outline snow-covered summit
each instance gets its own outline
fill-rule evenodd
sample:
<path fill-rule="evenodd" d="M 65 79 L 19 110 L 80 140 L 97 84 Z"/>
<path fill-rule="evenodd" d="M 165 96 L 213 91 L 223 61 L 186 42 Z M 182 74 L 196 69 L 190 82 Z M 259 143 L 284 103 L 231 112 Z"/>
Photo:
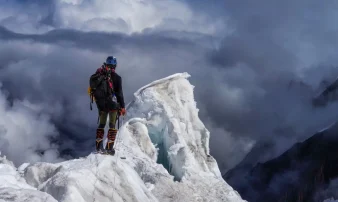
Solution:
<path fill-rule="evenodd" d="M 156 201 L 182 201 L 186 202 L 193 201 L 208 201 L 212 202 L 221 201 L 236 202 L 243 201 L 237 192 L 233 189 L 223 180 L 216 161 L 209 153 L 209 132 L 199 118 L 193 94 L 193 87 L 187 79 L 190 75 L 186 73 L 171 76 L 154 82 L 140 89 L 134 94 L 135 98 L 127 107 L 128 115 L 120 129 L 115 146 L 117 152 L 115 156 L 109 156 L 97 154 L 90 154 L 85 157 L 53 164 L 47 163 L 24 164 L 17 170 L 7 161 L 0 164 L 0 177 L 2 186 L 0 192 L 5 188 L 14 190 L 4 190 L 13 194 L 17 193 L 17 197 L 12 196 L 6 199 L 0 193 L 0 200 L 11 201 L 21 201 L 20 187 L 13 187 L 7 178 L 20 184 L 36 197 L 39 193 L 48 201 L 67 201 L 87 202 L 98 201 L 102 202 L 115 201 L 139 202 Z M 31 201 L 37 201 L 33 196 Z M 123 155 L 127 159 L 120 159 Z"/>

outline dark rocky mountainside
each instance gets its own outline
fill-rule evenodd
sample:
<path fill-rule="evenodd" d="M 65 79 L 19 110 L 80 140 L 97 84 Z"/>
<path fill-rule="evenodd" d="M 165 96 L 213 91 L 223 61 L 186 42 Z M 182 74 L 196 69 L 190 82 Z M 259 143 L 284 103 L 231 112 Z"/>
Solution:
<path fill-rule="evenodd" d="M 223 177 L 234 189 L 238 191 L 243 198 L 251 202 L 302 202 L 311 202 L 323 199 L 314 198 L 315 194 L 326 187 L 332 179 L 338 177 L 338 123 L 336 123 L 329 128 L 317 133 L 303 142 L 295 144 L 295 145 L 278 157 L 263 163 L 259 163 L 254 165 L 244 164 L 238 166 L 226 173 Z"/>

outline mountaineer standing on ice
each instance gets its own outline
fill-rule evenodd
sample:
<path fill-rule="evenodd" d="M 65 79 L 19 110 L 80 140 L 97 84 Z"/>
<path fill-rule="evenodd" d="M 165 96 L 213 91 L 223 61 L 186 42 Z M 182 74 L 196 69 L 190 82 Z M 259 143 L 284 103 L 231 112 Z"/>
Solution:
<path fill-rule="evenodd" d="M 108 154 L 114 155 L 115 151 L 113 147 L 118 130 L 115 126 L 116 121 L 119 115 L 124 116 L 126 112 L 123 94 L 122 85 L 122 79 L 115 71 L 117 66 L 117 62 L 116 58 L 112 56 L 108 56 L 105 63 L 90 77 L 90 85 L 88 89 L 88 93 L 91 98 L 91 104 L 95 100 L 98 109 L 99 115 L 99 123 L 98 127 L 96 131 L 96 151 L 103 151 L 103 145 L 104 129 L 109 115 L 109 128 L 107 136 L 108 140 L 105 149 Z"/>

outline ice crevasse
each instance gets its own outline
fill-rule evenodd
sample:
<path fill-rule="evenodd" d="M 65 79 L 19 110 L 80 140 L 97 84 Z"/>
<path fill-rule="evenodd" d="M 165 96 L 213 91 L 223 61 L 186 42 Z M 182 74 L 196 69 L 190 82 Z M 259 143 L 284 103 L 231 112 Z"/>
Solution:
<path fill-rule="evenodd" d="M 0 193 L 7 193 L 7 195 L 0 194 L 0 200 L 11 201 L 22 201 L 23 197 L 27 197 L 24 193 L 30 194 L 27 201 L 34 201 L 91 202 L 95 201 L 106 202 L 114 201 L 119 202 L 175 201 L 190 202 L 207 201 L 214 202 L 218 201 L 235 202 L 245 201 L 235 190 L 223 180 L 216 161 L 209 153 L 209 140 L 210 134 L 198 116 L 198 111 L 193 93 L 193 87 L 187 79 L 191 76 L 187 73 L 179 73 L 153 82 L 139 89 L 134 95 L 134 100 L 127 107 L 128 114 L 119 130 L 116 145 L 116 156 L 111 156 L 96 154 L 89 154 L 88 156 L 58 163 L 47 163 L 43 162 L 31 164 L 27 163 L 15 168 L 13 164 L 4 157 L 0 158 L 0 181 L 7 182 L 0 185 Z"/>

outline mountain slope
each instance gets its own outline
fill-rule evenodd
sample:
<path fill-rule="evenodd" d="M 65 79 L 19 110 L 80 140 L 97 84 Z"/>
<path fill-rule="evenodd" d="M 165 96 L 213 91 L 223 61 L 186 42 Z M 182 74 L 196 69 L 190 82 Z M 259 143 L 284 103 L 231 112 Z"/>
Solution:
<path fill-rule="evenodd" d="M 134 101 L 128 105 L 128 117 L 120 129 L 117 139 L 116 148 L 117 152 L 115 156 L 109 156 L 97 154 L 91 154 L 82 158 L 56 163 L 45 163 L 25 164 L 21 166 L 21 179 L 25 179 L 27 185 L 38 193 L 44 194 L 51 198 L 50 202 L 54 200 L 65 202 L 75 201 L 79 202 L 106 201 L 187 201 L 219 201 L 238 202 L 243 201 L 238 193 L 234 190 L 223 180 L 215 160 L 209 153 L 209 132 L 198 117 L 198 112 L 193 96 L 193 87 L 186 78 L 190 76 L 186 73 L 174 75 L 154 82 L 142 88 L 136 92 Z M 127 159 L 120 159 L 121 155 Z"/>
<path fill-rule="evenodd" d="M 325 89 L 316 96 L 313 98 L 312 102 L 313 106 L 318 107 L 325 107 L 328 103 L 333 102 L 338 100 L 337 92 L 338 86 L 338 78 L 336 78 L 336 80 L 325 87 Z"/>
<path fill-rule="evenodd" d="M 222 177 L 232 186 L 246 199 L 253 202 L 266 200 L 271 201 L 278 199 L 278 201 L 301 202 L 323 201 L 328 196 L 320 196 L 320 192 L 326 188 L 332 179 L 338 177 L 338 149 L 338 122 L 329 127 L 319 132 L 301 143 L 298 143 L 278 157 L 263 163 L 259 163 L 248 169 L 244 169 L 240 167 L 228 172 Z"/>

